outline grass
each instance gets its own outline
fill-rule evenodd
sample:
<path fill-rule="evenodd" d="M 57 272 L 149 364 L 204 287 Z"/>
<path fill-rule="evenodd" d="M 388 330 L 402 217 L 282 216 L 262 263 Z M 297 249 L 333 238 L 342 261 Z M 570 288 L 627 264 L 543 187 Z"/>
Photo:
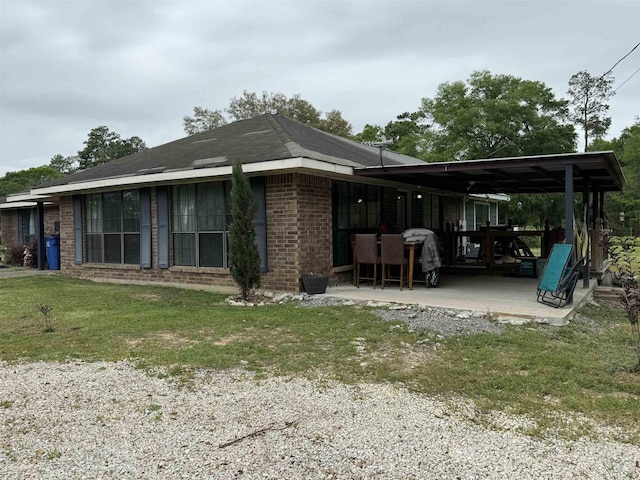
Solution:
<path fill-rule="evenodd" d="M 454 407 L 462 397 L 475 401 L 478 421 L 484 421 L 495 410 L 528 415 L 537 422 L 529 433 L 537 435 L 556 433 L 569 437 L 593 434 L 590 420 L 617 428 L 614 438 L 640 444 L 640 375 L 630 372 L 635 360 L 629 327 L 622 310 L 605 306 L 584 308 L 580 319 L 561 329 L 534 325 L 508 327 L 501 335 L 485 334 L 438 339 L 429 332 L 409 331 L 404 325 L 384 323 L 366 308 L 344 307 L 306 308 L 291 304 L 244 308 L 227 306 L 224 295 L 172 288 L 99 284 L 61 277 L 31 277 L 0 281 L 0 359 L 7 361 L 129 360 L 143 368 L 164 367 L 164 374 L 187 382 L 193 367 L 223 369 L 242 367 L 262 374 L 320 376 L 347 382 L 391 382 L 415 391 L 444 398 Z M 55 331 L 44 333 L 40 307 L 51 306 L 49 320 Z"/>

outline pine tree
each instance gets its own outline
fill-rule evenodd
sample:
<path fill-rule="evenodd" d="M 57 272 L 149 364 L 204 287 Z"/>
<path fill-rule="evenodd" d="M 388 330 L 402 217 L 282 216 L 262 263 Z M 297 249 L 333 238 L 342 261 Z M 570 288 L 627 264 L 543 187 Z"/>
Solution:
<path fill-rule="evenodd" d="M 253 223 L 256 207 L 248 179 L 244 174 L 240 162 L 234 162 L 232 177 L 231 204 L 232 220 L 229 230 L 230 243 L 229 248 L 229 260 L 230 270 L 233 278 L 240 288 L 242 298 L 246 300 L 250 291 L 255 288 L 260 286 L 260 258 L 256 242 L 256 237 Z"/>

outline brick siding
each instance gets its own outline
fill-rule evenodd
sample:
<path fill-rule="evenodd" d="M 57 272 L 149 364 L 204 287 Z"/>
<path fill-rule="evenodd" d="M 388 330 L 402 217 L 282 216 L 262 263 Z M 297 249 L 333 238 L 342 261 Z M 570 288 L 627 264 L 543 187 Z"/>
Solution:
<path fill-rule="evenodd" d="M 2 211 L 0 225 L 0 244 L 11 247 L 18 244 L 19 234 L 20 216 L 24 209 L 10 209 Z M 58 206 L 45 206 L 44 211 L 44 235 L 50 235 L 55 234 L 55 222 L 60 219 Z"/>
<path fill-rule="evenodd" d="M 261 288 L 280 291 L 301 291 L 300 276 L 309 273 L 331 273 L 332 260 L 331 181 L 326 178 L 302 174 L 285 174 L 266 177 L 266 192 L 268 271 L 261 275 Z M 61 272 L 81 278 L 102 278 L 125 282 L 155 282 L 209 285 L 223 290 L 236 291 L 235 284 L 228 270 L 217 268 L 173 267 L 166 269 L 158 269 L 157 207 L 155 189 L 151 190 L 152 209 L 152 268 L 144 269 L 136 265 L 104 264 L 88 264 L 76 265 L 74 259 L 74 246 L 73 203 L 70 196 L 60 199 L 61 237 Z"/>

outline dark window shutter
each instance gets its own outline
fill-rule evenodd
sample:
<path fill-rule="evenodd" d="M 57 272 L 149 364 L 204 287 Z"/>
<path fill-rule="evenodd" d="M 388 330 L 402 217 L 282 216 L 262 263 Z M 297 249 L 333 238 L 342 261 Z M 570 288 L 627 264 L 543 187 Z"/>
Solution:
<path fill-rule="evenodd" d="M 81 265 L 83 261 L 83 236 L 82 213 L 82 197 L 76 194 L 73 198 L 73 207 L 74 229 L 74 259 L 76 265 Z"/>
<path fill-rule="evenodd" d="M 140 206 L 140 264 L 142 268 L 151 268 L 152 264 L 151 259 L 152 254 L 151 215 L 151 204 L 150 191 L 147 187 L 139 190 Z"/>
<path fill-rule="evenodd" d="M 22 210 L 17 210 L 18 232 L 18 237 L 17 239 L 20 246 L 24 245 L 24 215 Z"/>
<path fill-rule="evenodd" d="M 256 213 L 254 219 L 254 227 L 256 235 L 256 242 L 260 256 L 260 272 L 267 272 L 268 268 L 267 257 L 268 259 L 266 224 L 266 206 L 265 183 L 265 177 L 255 177 L 250 179 L 251 183 L 252 191 L 257 207 Z"/>
<path fill-rule="evenodd" d="M 156 190 L 157 218 L 158 223 L 157 227 L 158 243 L 158 267 L 162 269 L 169 268 L 169 219 L 168 196 L 168 187 L 164 186 L 158 186 Z"/>

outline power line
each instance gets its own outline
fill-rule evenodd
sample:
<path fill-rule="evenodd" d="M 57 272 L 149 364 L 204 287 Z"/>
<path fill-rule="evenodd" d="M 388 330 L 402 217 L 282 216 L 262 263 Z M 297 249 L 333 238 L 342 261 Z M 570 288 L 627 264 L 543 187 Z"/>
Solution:
<path fill-rule="evenodd" d="M 612 93 L 614 93 L 618 90 L 634 76 L 639 72 L 640 72 L 640 66 L 636 71 L 631 74 L 627 79 L 614 90 L 613 91 Z"/>
<path fill-rule="evenodd" d="M 621 58 L 606 72 L 597 80 L 600 80 L 608 74 L 621 62 L 633 52 L 639 46 L 640 46 L 640 42 L 634 46 L 628 53 Z"/>

